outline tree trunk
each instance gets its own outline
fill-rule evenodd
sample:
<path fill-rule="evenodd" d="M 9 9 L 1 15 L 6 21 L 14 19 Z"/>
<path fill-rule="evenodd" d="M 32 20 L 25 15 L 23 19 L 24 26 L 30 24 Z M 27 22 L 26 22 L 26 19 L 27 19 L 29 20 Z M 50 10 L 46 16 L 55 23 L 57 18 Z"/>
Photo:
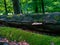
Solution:
<path fill-rule="evenodd" d="M 19 0 L 12 0 L 13 2 L 14 14 L 20 14 L 21 13 L 21 9 L 19 4 Z"/>
<path fill-rule="evenodd" d="M 44 2 L 45 1 L 41 0 L 41 3 L 42 7 L 41 5 L 42 9 L 42 13 L 45 14 L 44 6 Z"/>
<path fill-rule="evenodd" d="M 38 4 L 37 0 L 33 0 L 33 4 L 34 12 L 36 13 L 40 12 L 38 10 Z"/>
<path fill-rule="evenodd" d="M 6 2 L 6 0 L 4 0 L 5 10 L 5 15 L 8 15 L 7 7 Z"/>

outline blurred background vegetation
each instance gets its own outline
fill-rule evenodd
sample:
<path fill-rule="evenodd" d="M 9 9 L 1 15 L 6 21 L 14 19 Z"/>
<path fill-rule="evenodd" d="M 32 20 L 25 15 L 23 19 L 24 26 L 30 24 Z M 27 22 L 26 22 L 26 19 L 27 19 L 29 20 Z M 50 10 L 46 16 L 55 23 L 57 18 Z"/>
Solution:
<path fill-rule="evenodd" d="M 19 6 L 20 9 L 17 11 L 21 10 L 19 11 L 24 14 L 29 13 L 42 13 L 42 8 L 41 3 L 42 5 L 41 1 L 42 2 L 41 0 L 7 0 L 3 1 L 5 0 L 1 0 L 0 3 L 0 15 L 2 15 L 6 13 L 5 10 L 5 6 L 4 2 L 6 1 L 6 5 L 8 15 L 9 14 L 14 14 L 14 8 L 12 8 L 16 5 L 13 5 L 13 2 L 18 1 L 19 3 L 20 8 Z M 44 4 L 44 11 L 47 12 L 60 12 L 60 0 L 43 0 Z M 16 2 L 16 4 L 17 4 L 17 3 Z"/>

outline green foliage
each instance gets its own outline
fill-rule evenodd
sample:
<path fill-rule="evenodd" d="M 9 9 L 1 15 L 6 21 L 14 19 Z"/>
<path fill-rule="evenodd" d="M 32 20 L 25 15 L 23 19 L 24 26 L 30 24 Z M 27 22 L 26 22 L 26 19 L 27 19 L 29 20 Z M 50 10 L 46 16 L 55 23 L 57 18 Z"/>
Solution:
<path fill-rule="evenodd" d="M 8 13 L 13 13 L 13 8 L 12 1 L 10 0 L 6 0 L 6 2 Z M 1 0 L 0 3 L 0 15 L 1 13 L 5 14 L 5 9 L 4 0 Z"/>
<path fill-rule="evenodd" d="M 48 12 L 60 12 L 60 1 L 58 0 L 44 0 L 45 6 L 45 11 Z"/>
<path fill-rule="evenodd" d="M 28 14 L 30 10 L 31 12 L 29 13 L 36 13 L 35 10 L 37 5 L 38 9 L 37 7 L 38 13 L 41 13 L 42 9 L 41 8 L 41 0 L 22 0 L 24 1 L 20 0 L 22 1 L 21 4 L 23 5 L 22 8 L 23 12 L 26 12 L 26 14 L 28 10 Z M 60 12 L 60 0 L 44 0 L 44 6 L 45 12 Z"/>
<path fill-rule="evenodd" d="M 60 45 L 60 37 L 47 36 L 47 35 L 38 34 L 30 32 L 24 31 L 21 29 L 14 28 L 8 27 L 0 27 L 0 36 L 8 38 L 10 40 L 17 40 L 18 41 L 25 40 L 31 45 L 50 45 L 51 40 L 52 41 L 56 44 L 54 45 Z"/>
<path fill-rule="evenodd" d="M 23 14 L 28 13 L 36 13 L 35 10 L 37 5 L 38 14 L 39 13 L 43 12 L 42 11 L 41 6 L 41 0 L 19 0 L 20 2 L 20 4 L 19 4 L 21 7 Z M 45 12 L 60 12 L 60 0 L 44 0 L 44 4 L 45 6 L 44 5 Z M 13 13 L 14 12 L 13 9 L 13 4 L 12 0 L 6 0 L 7 6 L 8 10 L 7 8 L 8 12 L 9 13 Z M 4 1 L 5 0 L 1 0 L 0 3 L 0 13 L 1 13 L 5 14 Z"/>

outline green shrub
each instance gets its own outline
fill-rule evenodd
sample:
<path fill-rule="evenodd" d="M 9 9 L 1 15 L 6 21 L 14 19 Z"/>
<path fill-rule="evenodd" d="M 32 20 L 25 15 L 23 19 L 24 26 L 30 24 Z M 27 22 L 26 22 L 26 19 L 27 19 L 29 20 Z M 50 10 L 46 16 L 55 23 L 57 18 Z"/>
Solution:
<path fill-rule="evenodd" d="M 56 44 L 54 45 L 60 45 L 60 37 L 47 36 L 47 35 L 38 34 L 30 32 L 24 31 L 21 29 L 14 28 L 8 27 L 0 27 L 0 36 L 8 38 L 10 40 L 17 40 L 18 41 L 25 40 L 31 45 L 50 45 L 51 40 L 52 41 Z"/>

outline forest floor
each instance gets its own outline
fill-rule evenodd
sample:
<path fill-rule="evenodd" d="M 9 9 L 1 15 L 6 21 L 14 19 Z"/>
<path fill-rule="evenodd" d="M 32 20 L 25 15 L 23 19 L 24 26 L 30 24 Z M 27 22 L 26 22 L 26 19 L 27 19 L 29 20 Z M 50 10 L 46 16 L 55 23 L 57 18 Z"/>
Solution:
<path fill-rule="evenodd" d="M 19 41 L 26 40 L 26 42 L 27 42 L 31 45 L 50 45 L 52 41 L 55 45 L 60 45 L 60 36 L 51 36 L 43 34 L 38 34 L 33 32 L 33 33 L 28 31 L 24 31 L 24 30 L 11 27 L 7 27 L 3 26 L 5 27 L 0 27 L 0 36 L 7 38 L 9 40 L 16 40 L 18 42 Z"/>

